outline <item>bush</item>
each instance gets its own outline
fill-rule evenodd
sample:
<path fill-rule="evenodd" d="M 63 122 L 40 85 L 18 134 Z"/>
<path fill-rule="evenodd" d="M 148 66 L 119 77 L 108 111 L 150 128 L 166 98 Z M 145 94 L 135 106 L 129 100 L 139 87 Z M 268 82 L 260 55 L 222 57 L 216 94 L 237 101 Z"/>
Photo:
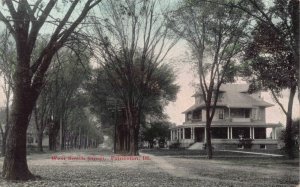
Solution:
<path fill-rule="evenodd" d="M 242 138 L 240 139 L 239 140 L 239 145 L 240 145 L 247 149 L 251 149 L 252 145 L 253 145 L 252 141 L 254 140 L 250 138 Z"/>
<path fill-rule="evenodd" d="M 284 147 L 281 150 L 285 152 L 286 154 L 287 155 L 292 158 L 295 157 L 299 157 L 299 150 L 300 152 L 299 145 L 299 137 L 300 121 L 298 118 L 297 120 L 293 120 L 291 128 L 291 134 L 287 134 L 286 130 L 285 129 L 281 131 L 281 133 L 279 137 L 280 140 L 285 143 Z M 285 146 L 289 143 L 290 147 L 289 148 Z M 289 139 L 288 136 L 291 136 Z M 288 142 L 289 141 L 291 142 Z"/>
<path fill-rule="evenodd" d="M 170 144 L 169 148 L 172 149 L 178 149 L 180 146 L 180 144 L 178 140 L 177 142 L 175 142 L 171 144 Z"/>

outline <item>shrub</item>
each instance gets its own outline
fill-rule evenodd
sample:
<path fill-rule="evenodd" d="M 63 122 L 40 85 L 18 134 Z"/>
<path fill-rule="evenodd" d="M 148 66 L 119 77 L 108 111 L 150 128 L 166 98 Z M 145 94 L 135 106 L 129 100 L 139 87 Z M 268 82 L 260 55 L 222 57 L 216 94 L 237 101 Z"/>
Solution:
<path fill-rule="evenodd" d="M 239 145 L 240 145 L 247 149 L 251 149 L 251 148 L 253 144 L 252 141 L 253 143 L 253 139 L 249 138 L 243 138 L 239 139 Z"/>
<path fill-rule="evenodd" d="M 178 140 L 177 141 L 171 144 L 170 144 L 169 148 L 172 149 L 178 149 L 180 146 L 180 144 Z"/>

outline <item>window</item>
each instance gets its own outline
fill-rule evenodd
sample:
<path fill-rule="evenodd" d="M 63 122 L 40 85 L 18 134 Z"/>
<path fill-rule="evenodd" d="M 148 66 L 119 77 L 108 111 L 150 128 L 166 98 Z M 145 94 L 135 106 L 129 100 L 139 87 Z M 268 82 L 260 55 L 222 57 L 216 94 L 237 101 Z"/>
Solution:
<path fill-rule="evenodd" d="M 254 128 L 254 138 L 257 139 L 266 139 L 266 128 L 260 127 L 256 127 L 258 128 Z"/>
<path fill-rule="evenodd" d="M 220 91 L 218 93 L 218 99 L 217 97 L 218 100 L 216 101 L 220 102 L 221 102 L 221 101 L 224 96 L 223 97 L 224 93 L 223 95 L 224 92 Z M 213 99 L 216 99 L 217 95 L 216 89 L 215 91 L 214 89 L 213 93 L 212 97 L 213 95 Z"/>
<path fill-rule="evenodd" d="M 219 119 L 224 119 L 224 109 L 219 109 Z"/>
<path fill-rule="evenodd" d="M 227 139 L 227 127 L 213 127 L 212 129 L 211 127 L 212 134 L 212 138 L 215 139 Z"/>
<path fill-rule="evenodd" d="M 183 129 L 180 129 L 180 139 L 183 139 Z"/>
<path fill-rule="evenodd" d="M 232 135 L 233 139 L 249 138 L 250 138 L 250 128 L 244 127 L 233 127 L 232 130 Z"/>
<path fill-rule="evenodd" d="M 189 113 L 187 115 L 187 120 L 191 120 L 192 119 L 192 115 L 193 114 Z"/>
<path fill-rule="evenodd" d="M 261 144 L 260 147 L 260 149 L 266 149 L 266 145 L 265 144 Z"/>
<path fill-rule="evenodd" d="M 197 120 L 201 120 L 202 116 L 201 110 L 195 110 L 194 112 L 193 110 L 193 115 L 192 119 Z"/>
<path fill-rule="evenodd" d="M 184 133 L 185 131 L 185 139 L 191 139 L 191 128 L 185 128 Z"/>
<path fill-rule="evenodd" d="M 256 120 L 257 118 L 257 114 L 256 116 L 257 110 L 256 108 L 253 108 L 251 113 L 252 117 L 252 119 Z"/>
<path fill-rule="evenodd" d="M 245 109 L 245 118 L 250 118 L 250 109 Z"/>
<path fill-rule="evenodd" d="M 222 102 L 223 96 L 224 94 L 220 92 L 219 91 L 218 98 L 218 102 Z"/>

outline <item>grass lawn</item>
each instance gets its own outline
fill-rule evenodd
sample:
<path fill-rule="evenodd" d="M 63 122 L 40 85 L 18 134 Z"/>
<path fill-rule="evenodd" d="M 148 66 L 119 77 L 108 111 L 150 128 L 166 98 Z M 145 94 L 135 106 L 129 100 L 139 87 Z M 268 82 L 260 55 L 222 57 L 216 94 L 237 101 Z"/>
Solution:
<path fill-rule="evenodd" d="M 171 187 L 175 186 L 190 187 L 197 186 L 210 187 L 222 187 L 226 186 L 241 187 L 256 187 L 279 186 L 296 186 L 299 182 L 299 163 L 298 159 L 292 160 L 286 160 L 285 158 L 271 157 L 266 157 L 236 153 L 232 153 L 217 151 L 214 152 L 215 158 L 211 160 L 206 159 L 206 155 L 205 151 L 186 150 L 143 150 L 142 154 L 148 154 L 151 160 L 129 161 L 73 161 L 63 160 L 57 161 L 51 160 L 51 156 L 55 155 L 74 156 L 79 155 L 86 156 L 93 156 L 102 155 L 108 158 L 112 155 L 111 150 L 98 150 L 78 150 L 37 154 L 33 153 L 27 156 L 28 164 L 30 169 L 33 173 L 41 176 L 42 178 L 34 181 L 20 182 L 7 182 L 0 177 L 0 186 L 10 186 L 14 187 L 21 186 L 49 186 L 53 187 L 58 186 L 130 186 L 139 186 L 143 187 L 162 186 Z M 2 167 L 3 157 L 0 160 L 0 173 Z"/>
<path fill-rule="evenodd" d="M 171 164 L 175 165 L 178 168 L 183 168 L 191 175 L 202 177 L 206 177 L 218 181 L 228 182 L 234 184 L 241 182 L 240 186 L 279 186 L 283 185 L 292 186 L 299 184 L 299 158 L 291 160 L 287 159 L 284 157 L 273 157 L 261 155 L 246 154 L 242 153 L 219 151 L 214 151 L 212 160 L 206 159 L 206 150 L 170 150 L 159 149 L 155 150 L 143 150 L 142 152 L 164 158 Z M 282 153 L 278 150 L 273 151 L 265 151 L 264 153 L 278 154 Z M 264 152 L 260 150 L 256 152 L 262 153 Z"/>

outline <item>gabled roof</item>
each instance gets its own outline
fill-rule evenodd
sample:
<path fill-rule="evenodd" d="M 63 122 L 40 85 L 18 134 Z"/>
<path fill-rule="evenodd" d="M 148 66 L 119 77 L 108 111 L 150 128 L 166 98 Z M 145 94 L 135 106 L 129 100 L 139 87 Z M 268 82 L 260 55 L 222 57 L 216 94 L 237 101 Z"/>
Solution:
<path fill-rule="evenodd" d="M 195 109 L 204 107 L 205 105 L 202 104 L 204 103 L 200 104 L 195 104 L 190 107 L 183 112 L 181 113 L 185 113 L 195 110 Z"/>
<path fill-rule="evenodd" d="M 223 92 L 222 97 L 217 103 L 217 106 L 223 106 L 231 108 L 247 108 L 264 107 L 268 107 L 273 106 L 273 105 L 261 99 L 252 97 L 247 93 L 249 86 L 250 85 L 244 84 L 225 84 L 221 86 L 220 91 Z M 198 108 L 202 108 L 206 107 L 204 102 L 197 104 L 195 104 L 182 113 L 186 113 L 194 110 Z"/>

